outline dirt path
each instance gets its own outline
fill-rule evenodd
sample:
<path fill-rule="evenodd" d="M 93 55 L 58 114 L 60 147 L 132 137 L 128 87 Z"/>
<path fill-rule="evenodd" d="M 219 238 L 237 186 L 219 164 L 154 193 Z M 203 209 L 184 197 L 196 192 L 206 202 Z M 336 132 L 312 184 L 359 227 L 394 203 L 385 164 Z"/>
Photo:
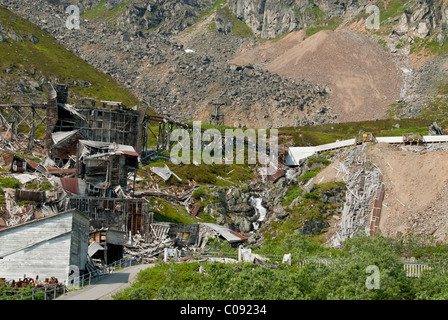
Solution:
<path fill-rule="evenodd" d="M 118 292 L 128 287 L 134 280 L 139 271 L 152 267 L 154 264 L 139 264 L 139 265 L 128 267 L 114 273 L 105 276 L 104 278 L 93 284 L 75 292 L 71 292 L 57 298 L 56 300 L 112 300 L 112 296 Z"/>

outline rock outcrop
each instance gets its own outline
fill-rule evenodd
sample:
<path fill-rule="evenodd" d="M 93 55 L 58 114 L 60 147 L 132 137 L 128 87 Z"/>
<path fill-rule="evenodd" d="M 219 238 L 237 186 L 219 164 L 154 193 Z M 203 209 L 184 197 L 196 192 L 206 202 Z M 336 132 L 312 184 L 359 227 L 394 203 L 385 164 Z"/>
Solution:
<path fill-rule="evenodd" d="M 235 50 L 244 40 L 234 36 L 213 33 L 212 38 L 198 36 L 197 45 L 199 49 L 186 47 L 176 42 L 169 35 L 185 29 L 189 24 L 177 19 L 177 15 L 183 13 L 194 20 L 207 1 L 187 1 L 177 3 L 173 1 L 160 1 L 161 5 L 156 8 L 166 21 L 159 24 L 159 29 L 153 32 L 135 31 L 152 26 L 156 21 L 151 22 L 153 17 L 158 15 L 151 6 L 132 4 L 125 6 L 126 10 L 117 18 L 116 23 L 122 27 L 117 27 L 105 22 L 88 21 L 81 18 L 81 28 L 77 30 L 68 30 L 65 26 L 64 18 L 68 17 L 62 4 L 50 5 L 46 1 L 41 0 L 40 14 L 36 15 L 34 9 L 37 3 L 28 0 L 20 3 L 3 0 L 0 3 L 40 26 L 55 37 L 58 42 L 96 68 L 110 75 L 125 85 L 145 104 L 153 108 L 156 112 L 183 121 L 200 120 L 208 123 L 210 114 L 214 112 L 216 101 L 225 101 L 221 109 L 225 114 L 225 123 L 234 126 L 248 126 L 265 128 L 329 122 L 335 118 L 328 107 L 325 112 L 316 112 L 326 105 L 326 93 L 322 85 L 305 81 L 293 81 L 252 66 L 236 67 L 222 60 L 222 56 L 218 52 L 219 60 L 211 51 L 201 52 L 200 47 L 212 47 L 217 44 L 209 43 L 209 39 L 216 41 L 225 41 L 229 51 Z M 118 1 L 113 3 L 107 2 L 111 6 L 124 3 Z M 147 19 L 149 9 L 154 12 Z M 124 27 L 129 22 L 129 29 Z"/>
<path fill-rule="evenodd" d="M 289 32 L 316 26 L 324 26 L 334 19 L 349 24 L 352 19 L 366 19 L 358 16 L 365 8 L 369 1 L 303 0 L 229 0 L 227 4 L 230 12 L 253 31 L 255 37 L 243 38 L 234 35 L 233 24 L 227 16 L 213 13 L 215 2 L 211 0 L 148 0 L 136 1 L 114 0 L 76 0 L 69 3 L 79 5 L 82 16 L 80 30 L 68 30 L 65 25 L 68 15 L 65 11 L 68 2 L 53 0 L 24 1 L 0 0 L 0 4 L 28 19 L 55 37 L 58 42 L 96 68 L 108 74 L 128 87 L 142 102 L 160 113 L 182 121 L 200 120 L 207 123 L 216 106 L 220 104 L 225 115 L 225 124 L 233 126 L 272 127 L 318 124 L 339 121 L 366 120 L 350 116 L 365 115 L 361 112 L 349 112 L 346 118 L 333 105 L 343 105 L 338 102 L 331 104 L 331 95 L 335 96 L 337 92 L 324 77 L 311 79 L 296 73 L 294 77 L 278 76 L 274 70 L 248 64 L 236 66 L 229 63 L 234 53 L 244 45 L 253 46 L 261 42 L 257 37 L 266 39 L 274 38 Z M 445 41 L 448 25 L 448 9 L 440 0 L 411 1 L 403 5 L 404 11 L 403 16 L 391 17 L 390 21 L 395 27 L 392 35 L 412 41 L 413 37 L 428 37 L 436 35 L 439 41 Z M 395 96 L 374 88 L 371 92 L 384 101 L 381 112 L 376 112 L 375 118 L 380 118 L 388 106 L 395 101 Z M 34 38 L 23 39 L 0 31 L 0 41 L 40 41 Z M 408 115 L 415 115 L 421 108 L 421 102 L 409 109 Z M 421 96 L 409 84 L 406 95 Z M 346 104 L 353 105 L 348 95 L 340 95 Z M 316 73 L 325 74 L 325 68 L 316 69 Z M 356 103 L 364 107 L 364 100 L 358 99 Z M 367 118 L 372 119 L 371 114 L 364 113 Z M 413 97 L 415 101 L 426 100 Z M 344 79 L 340 85 L 347 85 Z"/>

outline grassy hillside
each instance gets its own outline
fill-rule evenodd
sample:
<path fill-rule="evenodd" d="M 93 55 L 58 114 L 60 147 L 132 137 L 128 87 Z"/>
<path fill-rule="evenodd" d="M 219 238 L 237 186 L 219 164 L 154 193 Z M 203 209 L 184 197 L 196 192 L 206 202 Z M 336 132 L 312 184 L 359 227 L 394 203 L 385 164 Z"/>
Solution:
<path fill-rule="evenodd" d="M 134 283 L 128 288 L 114 295 L 115 300 L 229 300 L 434 300 L 441 299 L 446 300 L 448 296 L 446 271 L 447 267 L 447 246 L 439 244 L 428 244 L 415 237 L 405 242 L 401 239 L 394 239 L 378 235 L 374 237 L 359 236 L 346 240 L 344 248 L 340 250 L 336 259 L 329 260 L 328 265 L 312 258 L 303 266 L 297 264 L 301 259 L 315 257 L 328 257 L 328 249 L 316 246 L 304 236 L 296 233 L 284 240 L 281 250 L 276 252 L 277 256 L 291 252 L 293 259 L 292 265 L 283 264 L 277 268 L 269 268 L 250 263 L 235 264 L 194 262 L 190 263 L 160 263 L 139 273 Z M 423 272 L 421 277 L 417 278 L 406 277 L 403 267 L 398 261 L 401 256 L 408 255 L 416 256 L 420 251 L 428 264 L 434 269 L 430 272 Z M 373 290 L 366 285 L 369 278 L 368 266 L 377 266 L 379 274 L 378 286 Z M 205 268 L 205 273 L 198 272 L 200 267 Z"/>
<path fill-rule="evenodd" d="M 23 39 L 23 41 L 15 41 L 8 37 L 6 42 L 0 42 L 0 80 L 7 84 L 13 83 L 23 77 L 27 79 L 33 79 L 40 84 L 45 79 L 51 82 L 56 81 L 60 83 L 69 84 L 71 97 L 90 97 L 96 99 L 120 101 L 129 106 L 138 105 L 139 101 L 135 96 L 111 77 L 97 70 L 58 44 L 52 36 L 33 24 L 21 18 L 5 8 L 0 7 L 0 23 L 7 32 L 12 31 Z M 6 92 L 11 97 L 5 98 L 7 103 L 13 101 L 18 92 Z M 38 39 L 38 43 L 34 44 L 29 38 L 32 35 Z M 45 101 L 45 96 L 42 91 L 42 97 Z"/>
<path fill-rule="evenodd" d="M 388 119 L 373 121 L 352 122 L 348 123 L 327 124 L 315 126 L 305 126 L 290 128 L 279 128 L 279 143 L 283 143 L 289 139 L 294 146 L 310 146 L 324 144 L 334 142 L 337 140 L 354 138 L 362 129 L 366 132 L 372 132 L 377 136 L 400 136 L 406 133 L 415 132 L 419 132 L 423 135 L 428 135 L 428 127 L 432 122 L 438 120 L 428 114 L 426 118 L 420 119 L 404 119 L 400 120 Z"/>
<path fill-rule="evenodd" d="M 132 1 L 127 1 L 118 5 L 114 8 L 110 10 L 107 9 L 105 0 L 102 0 L 97 7 L 86 11 L 82 14 L 82 18 L 93 21 L 100 20 L 108 22 L 114 24 L 115 20 L 125 11 L 127 7 Z"/>

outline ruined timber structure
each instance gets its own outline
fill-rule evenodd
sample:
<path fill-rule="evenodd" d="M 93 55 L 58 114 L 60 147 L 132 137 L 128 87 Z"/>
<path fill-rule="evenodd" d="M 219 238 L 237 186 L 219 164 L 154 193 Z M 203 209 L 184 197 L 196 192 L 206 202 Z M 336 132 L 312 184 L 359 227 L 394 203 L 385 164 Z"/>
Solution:
<path fill-rule="evenodd" d="M 67 103 L 68 91 L 68 87 L 64 85 L 56 85 L 50 88 L 49 97 L 46 112 L 45 148 L 48 154 L 56 161 L 64 161 L 68 160 L 67 153 L 74 154 L 75 146 L 74 146 L 81 136 L 84 140 L 113 143 L 131 146 L 139 152 L 141 151 L 142 134 L 141 125 L 143 115 L 135 110 L 127 108 L 120 103 L 122 102 L 101 101 L 102 106 L 96 106 L 96 101 L 92 99 L 81 99 L 81 104 L 74 106 Z M 58 150 L 66 150 L 65 153 Z"/>
<path fill-rule="evenodd" d="M 103 258 L 107 263 L 121 258 L 123 253 L 123 247 L 129 237 L 138 234 L 145 238 L 149 237 L 149 228 L 152 222 L 152 215 L 148 210 L 147 200 L 143 198 L 134 198 L 128 191 L 128 179 L 135 177 L 139 162 L 139 155 L 142 151 L 143 127 L 146 123 L 144 110 L 129 109 L 120 102 L 102 101 L 98 107 L 95 100 L 87 98 L 81 99 L 81 104 L 73 105 L 68 103 L 68 85 L 52 84 L 49 89 L 48 103 L 40 105 L 22 105 L 13 104 L 0 106 L 0 124 L 3 130 L 2 142 L 12 147 L 23 133 L 29 137 L 28 151 L 33 147 L 36 130 L 45 126 L 44 150 L 48 158 L 44 165 L 24 160 L 14 155 L 10 171 L 23 173 L 30 172 L 37 172 L 51 178 L 59 186 L 56 192 L 47 192 L 16 190 L 15 202 L 28 201 L 34 204 L 34 209 L 24 214 L 17 211 L 18 218 L 10 222 L 14 226 L 57 215 L 62 212 L 76 211 L 88 218 L 90 234 L 102 232 L 106 235 L 100 242 L 104 249 Z"/>
<path fill-rule="evenodd" d="M 193 225 L 153 222 L 153 213 L 149 212 L 148 201 L 128 184 L 135 180 L 139 162 L 150 161 L 153 156 L 165 151 L 170 151 L 175 143 L 170 138 L 173 131 L 180 128 L 192 135 L 195 129 L 192 125 L 175 121 L 165 117 L 147 114 L 147 108 L 128 108 L 120 102 L 105 101 L 83 98 L 78 105 L 69 103 L 69 89 L 67 85 L 53 84 L 49 88 L 47 104 L 0 104 L 0 140 L 3 150 L 9 154 L 11 172 L 24 184 L 34 178 L 49 180 L 54 187 L 53 191 L 40 191 L 16 189 L 12 197 L 6 194 L 7 217 L 0 217 L 0 241 L 10 243 L 0 251 L 1 265 L 12 270 L 6 276 L 11 279 L 20 277 L 22 272 L 36 272 L 50 276 L 44 269 L 39 269 L 40 264 L 50 264 L 48 271 L 62 279 L 66 277 L 67 264 L 78 266 L 80 270 L 92 271 L 91 259 L 99 259 L 107 264 L 122 258 L 126 247 L 138 238 L 145 242 L 169 245 L 173 241 L 179 247 L 204 245 L 208 234 L 222 237 L 234 244 L 245 242 L 247 238 L 227 228 L 216 225 L 192 224 Z M 59 223 L 63 217 L 68 219 L 67 225 L 58 226 L 58 234 L 43 234 L 37 238 L 36 246 L 50 239 L 64 238 L 67 243 L 66 247 L 55 245 L 53 249 L 40 252 L 26 250 L 30 245 L 14 239 L 12 229 L 28 231 Z M 31 151 L 36 143 L 40 144 L 47 158 L 41 163 L 23 159 L 14 152 L 21 150 Z M 26 259 L 33 259 L 33 254 L 40 254 L 41 262 L 27 265 Z M 64 257 L 63 261 L 55 260 L 53 253 L 59 250 Z M 182 203 L 191 198 L 192 189 L 187 199 L 171 196 Z M 74 237 L 68 236 L 66 230 L 72 228 L 76 233 Z M 258 145 L 253 145 L 245 140 L 245 147 L 257 149 Z M 34 138 L 44 132 L 44 143 Z M 23 202 L 30 203 L 26 207 L 15 205 Z M 78 252 L 72 252 L 71 245 L 78 247 Z M 84 223 L 69 224 L 76 219 Z M 151 254 L 156 254 L 159 249 L 155 248 Z M 200 129 L 200 134 L 206 134 L 204 129 Z M 167 237 L 175 239 L 167 242 Z"/>

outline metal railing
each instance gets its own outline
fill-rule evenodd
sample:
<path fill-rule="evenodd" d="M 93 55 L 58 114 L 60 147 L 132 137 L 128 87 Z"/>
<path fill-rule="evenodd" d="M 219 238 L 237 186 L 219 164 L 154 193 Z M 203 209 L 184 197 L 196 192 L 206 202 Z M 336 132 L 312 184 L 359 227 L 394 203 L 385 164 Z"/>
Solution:
<path fill-rule="evenodd" d="M 119 260 L 92 272 L 85 273 L 78 277 L 58 283 L 53 285 L 47 284 L 42 287 L 37 287 L 3 297 L 0 297 L 0 301 L 3 300 L 49 300 L 56 299 L 58 296 L 63 295 L 69 292 L 79 290 L 94 283 L 108 275 L 123 268 L 138 264 L 139 264 L 138 259 L 133 257 L 131 258 L 124 258 Z M 11 288 L 11 291 L 16 289 Z M 17 289 L 19 292 L 21 289 Z"/>

